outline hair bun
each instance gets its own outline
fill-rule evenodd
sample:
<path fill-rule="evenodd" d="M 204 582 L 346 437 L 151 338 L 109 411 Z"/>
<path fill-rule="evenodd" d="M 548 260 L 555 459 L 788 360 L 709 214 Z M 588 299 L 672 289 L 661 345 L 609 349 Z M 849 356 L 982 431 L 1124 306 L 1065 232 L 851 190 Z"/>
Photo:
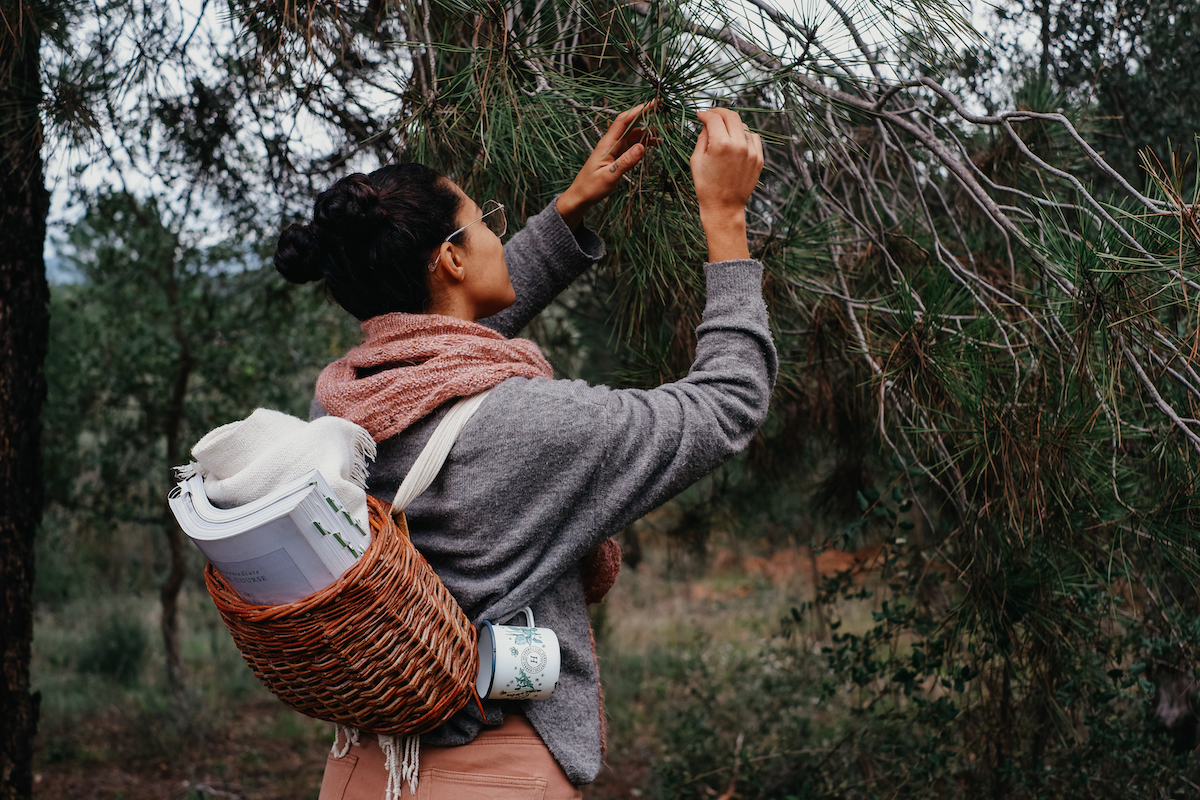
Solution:
<path fill-rule="evenodd" d="M 314 208 L 314 226 L 322 236 L 327 234 L 336 237 L 361 236 L 376 228 L 383 221 L 384 215 L 378 189 L 364 173 L 354 173 L 341 179 L 319 196 Z"/>
<path fill-rule="evenodd" d="M 274 258 L 275 269 L 289 282 L 300 284 L 316 281 L 322 279 L 322 258 L 317 240 L 311 227 L 307 225 L 293 224 L 281 232 Z"/>
<path fill-rule="evenodd" d="M 428 310 L 431 300 L 427 266 L 432 249 L 459 226 L 458 218 L 465 196 L 449 181 L 429 167 L 412 163 L 382 166 L 368 176 L 358 173 L 341 178 L 314 200 L 310 225 L 290 228 L 281 234 L 276 257 L 278 271 L 291 282 L 305 282 L 321 277 L 325 293 L 360 321 L 391 312 L 419 313 Z"/>

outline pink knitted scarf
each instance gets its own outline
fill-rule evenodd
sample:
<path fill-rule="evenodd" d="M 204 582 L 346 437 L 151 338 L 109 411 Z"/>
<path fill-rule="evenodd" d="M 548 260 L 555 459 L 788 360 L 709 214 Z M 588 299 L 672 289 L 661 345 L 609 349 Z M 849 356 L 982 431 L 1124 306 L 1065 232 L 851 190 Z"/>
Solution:
<path fill-rule="evenodd" d="M 533 341 L 507 338 L 485 326 L 444 315 L 395 313 L 376 316 L 362 323 L 365 342 L 322 370 L 316 386 L 316 398 L 329 414 L 351 420 L 366 429 L 378 443 L 390 438 L 450 400 L 477 394 L 511 377 L 552 377 L 552 368 Z M 621 550 L 615 541 L 610 538 L 591 551 L 579 564 L 587 603 L 599 603 L 615 581 L 621 565 Z"/>
<path fill-rule="evenodd" d="M 385 441 L 453 398 L 470 396 L 493 387 L 510 377 L 552 377 L 552 369 L 535 343 L 522 339 L 509 339 L 484 326 L 456 318 L 431 314 L 396 313 L 377 316 L 362 323 L 365 342 L 322 370 L 316 386 L 316 398 L 329 414 L 345 418 L 367 429 L 376 441 Z"/>

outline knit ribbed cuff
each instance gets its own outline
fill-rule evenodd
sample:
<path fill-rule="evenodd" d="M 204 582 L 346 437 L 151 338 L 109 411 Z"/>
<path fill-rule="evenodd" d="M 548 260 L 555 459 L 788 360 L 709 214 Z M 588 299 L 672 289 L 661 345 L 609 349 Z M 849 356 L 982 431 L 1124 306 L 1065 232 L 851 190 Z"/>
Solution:
<path fill-rule="evenodd" d="M 557 209 L 557 195 L 542 213 L 551 218 L 548 222 L 546 232 L 555 246 L 560 248 L 574 259 L 585 259 L 589 264 L 596 262 L 605 255 L 605 249 L 603 242 L 595 232 L 586 225 L 583 221 L 573 233 Z"/>
<path fill-rule="evenodd" d="M 753 259 L 739 259 L 719 262 L 706 262 L 704 266 L 706 278 L 706 289 L 709 299 L 727 295 L 748 294 L 759 296 L 761 292 L 764 268 L 761 262 Z"/>

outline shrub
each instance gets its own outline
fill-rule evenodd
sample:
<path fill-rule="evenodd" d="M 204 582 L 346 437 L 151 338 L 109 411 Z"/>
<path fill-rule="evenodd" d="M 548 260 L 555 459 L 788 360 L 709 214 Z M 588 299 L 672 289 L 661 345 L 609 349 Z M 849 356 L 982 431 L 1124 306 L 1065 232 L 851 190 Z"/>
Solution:
<path fill-rule="evenodd" d="M 115 681 L 124 686 L 133 686 L 140 677 L 148 644 L 148 637 L 144 626 L 136 616 L 114 610 L 105 618 L 83 639 L 78 650 L 77 667 L 81 673 L 99 675 Z"/>

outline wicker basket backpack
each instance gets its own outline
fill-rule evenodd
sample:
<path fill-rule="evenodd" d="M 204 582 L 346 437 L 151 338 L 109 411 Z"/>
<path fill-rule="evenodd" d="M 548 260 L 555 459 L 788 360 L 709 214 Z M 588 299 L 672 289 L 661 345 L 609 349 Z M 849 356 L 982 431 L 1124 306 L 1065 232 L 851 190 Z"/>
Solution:
<path fill-rule="evenodd" d="M 446 587 L 410 541 L 403 509 L 434 480 L 462 427 L 485 398 L 487 392 L 459 401 L 441 422 L 399 489 L 390 511 L 384 503 L 368 495 L 372 541 L 364 555 L 332 584 L 295 602 L 272 606 L 247 604 L 209 563 L 205 574 L 208 590 L 239 649 L 257 678 L 289 707 L 306 715 L 352 728 L 399 736 L 426 732 L 440 725 L 471 701 L 480 702 L 475 689 L 478 661 L 476 631 Z"/>

